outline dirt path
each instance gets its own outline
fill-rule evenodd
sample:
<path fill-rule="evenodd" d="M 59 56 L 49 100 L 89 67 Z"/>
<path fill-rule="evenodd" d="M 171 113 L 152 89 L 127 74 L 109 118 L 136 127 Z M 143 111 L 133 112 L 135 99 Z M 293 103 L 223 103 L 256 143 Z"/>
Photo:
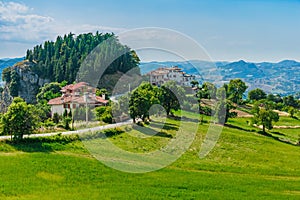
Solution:
<path fill-rule="evenodd" d="M 274 129 L 296 129 L 300 128 L 300 126 L 273 126 Z"/>

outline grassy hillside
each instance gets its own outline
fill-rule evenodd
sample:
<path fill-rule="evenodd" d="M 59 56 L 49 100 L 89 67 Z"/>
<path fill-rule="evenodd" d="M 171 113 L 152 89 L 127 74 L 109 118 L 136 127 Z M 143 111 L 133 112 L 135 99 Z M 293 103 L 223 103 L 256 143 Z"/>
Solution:
<path fill-rule="evenodd" d="M 80 141 L 75 138 L 66 138 L 38 139 L 21 144 L 0 143 L 0 167 L 1 171 L 0 184 L 0 199 L 243 199 L 300 199 L 300 147 L 281 142 L 272 137 L 262 135 L 258 133 L 258 129 L 247 126 L 248 119 L 232 119 L 228 126 L 224 127 L 221 137 L 212 152 L 204 159 L 199 159 L 198 154 L 209 124 L 200 125 L 195 139 L 188 151 L 179 159 L 171 165 L 158 171 L 142 174 L 133 174 L 116 171 L 104 165 L 91 156 Z M 116 145 L 131 152 L 144 152 L 151 151 L 165 145 L 175 134 L 179 121 L 169 119 L 162 132 L 167 134 L 144 138 L 137 136 L 142 134 L 135 128 L 127 127 L 128 132 L 108 138 Z M 196 117 L 188 113 L 184 114 L 190 118 Z"/>

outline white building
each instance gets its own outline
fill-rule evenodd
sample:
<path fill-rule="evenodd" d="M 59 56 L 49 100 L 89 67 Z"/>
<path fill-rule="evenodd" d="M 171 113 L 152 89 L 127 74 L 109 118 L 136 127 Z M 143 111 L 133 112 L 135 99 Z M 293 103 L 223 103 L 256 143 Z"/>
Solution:
<path fill-rule="evenodd" d="M 71 109 L 75 109 L 80 107 L 91 106 L 97 107 L 98 106 L 104 106 L 108 104 L 108 101 L 103 97 L 96 96 L 96 88 L 89 86 L 88 83 L 82 82 L 80 82 L 80 83 L 68 85 L 62 88 L 61 93 L 62 91 L 62 96 L 54 99 L 51 99 L 48 103 L 51 107 L 51 112 L 52 116 L 56 113 L 60 115 L 62 115 L 64 112 L 66 109 L 69 113 Z"/>
<path fill-rule="evenodd" d="M 195 76 L 186 74 L 186 73 L 182 71 L 183 70 L 176 66 L 175 67 L 167 68 L 159 68 L 155 70 L 148 73 L 149 77 L 150 75 L 150 80 L 151 84 L 159 86 L 169 81 L 175 81 L 178 85 L 183 86 L 191 86 L 191 81 L 195 80 Z"/>

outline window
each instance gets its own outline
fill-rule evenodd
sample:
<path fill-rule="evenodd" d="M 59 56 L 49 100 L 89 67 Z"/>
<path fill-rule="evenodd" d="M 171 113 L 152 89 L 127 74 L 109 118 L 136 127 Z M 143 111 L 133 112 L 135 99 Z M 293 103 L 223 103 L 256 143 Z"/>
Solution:
<path fill-rule="evenodd" d="M 65 104 L 63 105 L 66 110 L 66 108 L 70 109 L 70 104 Z"/>

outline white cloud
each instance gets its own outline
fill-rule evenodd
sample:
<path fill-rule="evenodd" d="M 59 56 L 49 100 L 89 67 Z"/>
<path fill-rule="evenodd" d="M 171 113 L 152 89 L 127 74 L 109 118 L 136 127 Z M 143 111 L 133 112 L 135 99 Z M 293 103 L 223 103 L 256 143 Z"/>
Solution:
<path fill-rule="evenodd" d="M 6 41 L 28 43 L 40 43 L 46 40 L 51 40 L 55 39 L 57 35 L 62 35 L 71 32 L 78 34 L 86 32 L 94 32 L 98 30 L 100 32 L 113 32 L 117 33 L 125 30 L 124 29 L 111 27 L 99 26 L 86 24 L 82 25 L 70 24 L 66 24 L 63 22 L 57 22 L 53 17 L 47 16 L 39 15 L 33 12 L 33 9 L 24 4 L 13 2 L 6 2 L 0 1 L 0 41 Z"/>
<path fill-rule="evenodd" d="M 12 2 L 0 2 L 0 39 L 9 41 L 10 40 L 17 40 L 34 41 L 46 36 L 42 33 L 47 30 L 47 24 L 54 22 L 54 19 L 50 17 L 33 14 L 31 9 L 27 6 L 23 4 Z"/>
<path fill-rule="evenodd" d="M 22 4 L 13 2 L 0 2 L 0 13 L 24 13 L 28 12 L 29 8 L 26 6 Z"/>

